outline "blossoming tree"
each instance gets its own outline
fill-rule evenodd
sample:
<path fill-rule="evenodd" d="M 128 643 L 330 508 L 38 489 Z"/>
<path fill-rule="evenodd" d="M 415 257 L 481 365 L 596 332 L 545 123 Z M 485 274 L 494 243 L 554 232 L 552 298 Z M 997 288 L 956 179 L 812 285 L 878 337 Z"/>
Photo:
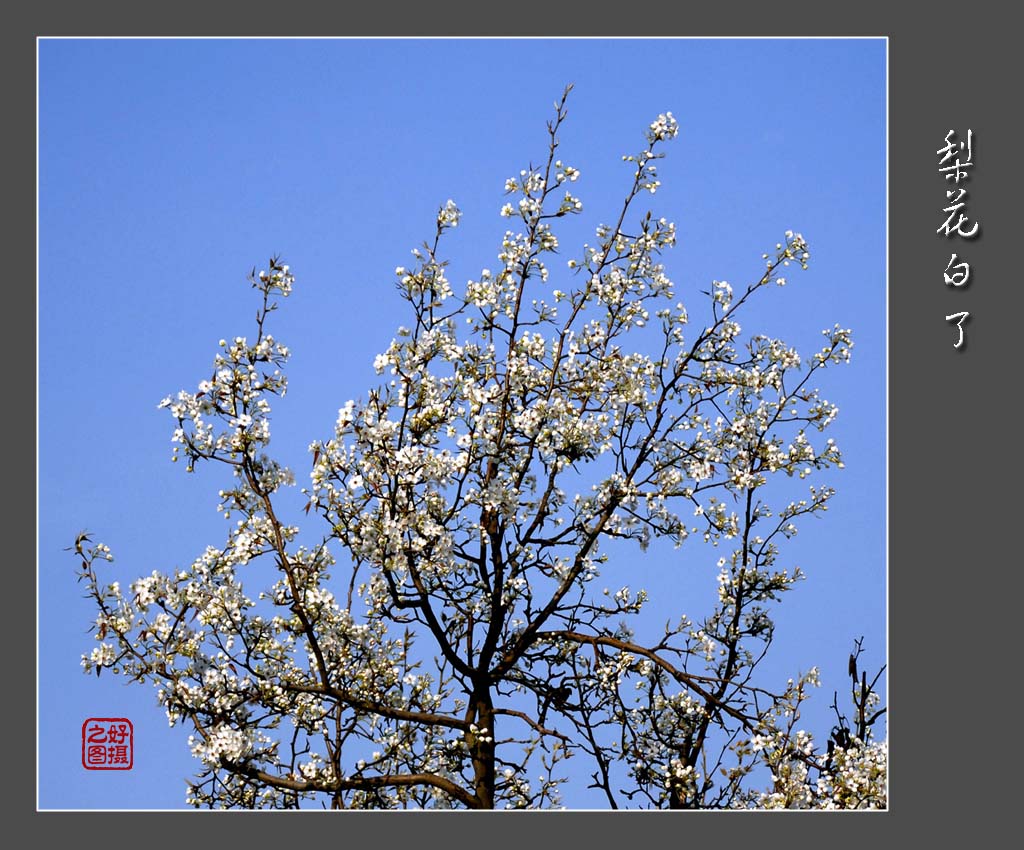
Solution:
<path fill-rule="evenodd" d="M 409 318 L 374 364 L 383 381 L 363 400 L 342 406 L 331 438 L 314 442 L 304 514 L 327 521 L 321 537 L 308 539 L 286 515 L 303 510 L 286 499 L 295 476 L 270 456 L 270 398 L 285 394 L 288 349 L 268 332 L 267 320 L 294 285 L 291 270 L 277 260 L 250 279 L 261 300 L 254 336 L 222 341 L 209 379 L 162 402 L 176 421 L 174 461 L 222 464 L 232 472 L 219 507 L 233 523 L 224 546 L 206 548 L 188 568 L 141 577 L 126 589 L 99 576 L 111 550 L 82 534 L 75 544 L 85 585 L 98 610 L 95 648 L 82 664 L 155 684 L 169 719 L 192 726 L 191 747 L 204 768 L 188 792 L 196 806 L 493 808 L 557 806 L 569 759 L 612 807 L 884 807 L 886 747 L 871 736 L 881 710 L 875 684 L 851 665 L 855 718 L 840 713 L 824 749 L 798 726 L 801 704 L 818 674 L 813 670 L 773 691 L 754 676 L 774 634 L 770 608 L 802 575 L 778 565 L 780 547 L 801 518 L 824 510 L 834 490 L 812 486 L 804 499 L 770 504 L 771 479 L 843 465 L 835 441 L 818 439 L 838 412 L 812 385 L 817 372 L 850 358 L 851 332 L 837 326 L 824 332 L 824 347 L 807 357 L 768 335 L 741 340 L 740 315 L 750 304 L 810 260 L 806 242 L 792 231 L 765 256 L 760 275 L 740 290 L 716 281 L 707 294 L 709 321 L 692 326 L 659 257 L 677 239 L 673 223 L 635 212 L 636 199 L 658 187 L 656 164 L 678 125 L 669 112 L 649 125 L 643 150 L 625 158 L 633 174 L 620 207 L 579 255 L 554 270 L 558 221 L 583 209 L 572 188 L 580 172 L 558 157 L 567 89 L 549 126 L 546 158 L 506 182 L 508 229 L 495 265 L 457 294 L 447 279 L 442 240 L 462 215 L 451 200 L 439 210 L 433 237 L 395 277 Z M 635 636 L 647 593 L 625 587 L 611 593 L 596 582 L 617 540 L 681 547 L 679 559 L 705 542 L 718 546 L 717 605 L 702 619 L 680 616 L 651 641 Z"/>

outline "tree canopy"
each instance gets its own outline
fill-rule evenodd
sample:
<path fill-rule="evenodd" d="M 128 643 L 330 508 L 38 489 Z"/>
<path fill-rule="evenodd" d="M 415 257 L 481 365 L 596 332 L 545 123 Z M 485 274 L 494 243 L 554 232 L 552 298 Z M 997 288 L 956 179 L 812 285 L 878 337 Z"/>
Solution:
<path fill-rule="evenodd" d="M 762 258 L 760 274 L 742 287 L 714 280 L 699 306 L 681 302 L 661 258 L 677 239 L 674 224 L 635 207 L 659 186 L 657 164 L 679 127 L 669 112 L 647 127 L 642 151 L 625 157 L 631 173 L 620 205 L 579 252 L 563 261 L 557 226 L 584 208 L 574 191 L 579 173 L 559 152 L 568 88 L 549 123 L 545 156 L 505 181 L 507 229 L 495 263 L 457 292 L 446 276 L 445 237 L 463 215 L 451 199 L 439 208 L 433 234 L 394 275 L 406 312 L 405 324 L 373 363 L 381 383 L 340 408 L 331 437 L 311 443 L 312 468 L 302 503 L 288 498 L 296 477 L 270 455 L 271 399 L 285 395 L 288 348 L 269 332 L 270 320 L 295 283 L 290 267 L 277 258 L 249 278 L 260 303 L 253 335 L 222 341 L 207 379 L 161 402 L 176 422 L 174 458 L 191 472 L 207 461 L 231 470 L 219 507 L 231 524 L 225 544 L 206 547 L 189 567 L 143 576 L 124 588 L 99 576 L 110 549 L 80 535 L 81 577 L 97 607 L 96 648 L 82 660 L 87 673 L 107 669 L 155 686 L 169 719 L 192 726 L 191 747 L 203 770 L 190 786 L 189 802 L 210 807 L 527 808 L 558 806 L 561 784 L 584 775 L 610 807 L 885 807 L 886 747 L 872 732 L 883 715 L 875 678 L 859 670 L 860 642 L 850 658 L 852 718 L 835 701 L 836 725 L 822 746 L 799 726 L 800 707 L 818 678 L 814 668 L 773 689 L 755 675 L 773 640 L 773 607 L 803 575 L 781 563 L 782 549 L 803 518 L 825 511 L 835 489 L 810 485 L 802 499 L 772 499 L 773 481 L 843 466 L 839 447 L 824 435 L 839 411 L 814 388 L 819 371 L 850 360 L 851 331 L 837 325 L 823 331 L 823 346 L 807 356 L 764 332 L 745 336 L 739 321 L 755 302 L 811 261 L 805 238 L 789 230 Z M 636 637 L 648 594 L 642 589 L 603 587 L 599 580 L 617 541 L 716 555 L 717 603 L 703 616 L 680 614 L 653 639 Z M 322 523 L 319 537 L 298 528 L 299 516 Z"/>

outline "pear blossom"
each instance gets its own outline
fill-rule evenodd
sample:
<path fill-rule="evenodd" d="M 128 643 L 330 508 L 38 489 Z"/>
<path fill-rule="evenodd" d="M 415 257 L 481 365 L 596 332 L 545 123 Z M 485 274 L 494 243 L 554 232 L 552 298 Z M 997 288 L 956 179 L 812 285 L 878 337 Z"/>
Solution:
<path fill-rule="evenodd" d="M 853 717 L 818 738 L 800 725 L 800 707 L 821 680 L 815 668 L 782 683 L 762 682 L 758 665 L 772 642 L 774 608 L 805 576 L 783 553 L 799 522 L 826 511 L 835 488 L 800 484 L 844 465 L 835 439 L 821 437 L 840 412 L 814 388 L 818 373 L 849 361 L 853 332 L 836 323 L 810 356 L 761 331 L 753 304 L 784 282 L 783 268 L 807 269 L 811 253 L 802 235 L 788 230 L 772 250 L 751 259 L 746 283 L 713 282 L 703 304 L 677 291 L 668 257 L 680 234 L 665 216 L 639 213 L 636 200 L 661 187 L 656 164 L 680 127 L 670 111 L 660 114 L 641 132 L 647 147 L 628 156 L 621 202 L 564 265 L 550 256 L 566 249 L 565 216 L 583 214 L 583 201 L 566 189 L 581 173 L 558 157 L 568 88 L 548 126 L 547 153 L 506 180 L 494 261 L 460 287 L 448 279 L 447 239 L 464 214 L 450 198 L 438 208 L 429 239 L 394 274 L 406 321 L 371 364 L 381 383 L 357 398 L 336 400 L 337 415 L 309 445 L 309 477 L 295 490 L 296 474 L 271 457 L 271 410 L 286 396 L 290 349 L 270 333 L 270 318 L 296 281 L 277 257 L 249 280 L 259 303 L 254 333 L 223 338 L 198 388 L 166 395 L 158 406 L 171 417 L 172 453 L 189 471 L 221 476 L 218 510 L 227 520 L 221 545 L 200 547 L 192 563 L 108 583 L 99 573 L 113 557 L 107 545 L 79 537 L 80 576 L 96 609 L 95 644 L 81 659 L 86 673 L 108 670 L 154 686 L 169 723 L 190 726 L 189 746 L 201 767 L 186 796 L 196 807 L 557 808 L 569 758 L 581 761 L 609 806 L 720 808 L 884 808 L 887 756 L 878 679 L 852 682 Z M 643 616 L 649 593 L 637 583 L 612 584 L 626 544 L 663 551 L 714 587 L 707 613 L 680 612 L 653 633 Z"/>

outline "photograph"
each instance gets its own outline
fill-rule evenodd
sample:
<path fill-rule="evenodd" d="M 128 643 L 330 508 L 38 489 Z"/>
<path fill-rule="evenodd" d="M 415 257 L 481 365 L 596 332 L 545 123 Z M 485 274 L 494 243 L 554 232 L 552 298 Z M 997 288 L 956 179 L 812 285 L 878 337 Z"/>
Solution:
<path fill-rule="evenodd" d="M 853 37 L 43 37 L 37 41 L 38 415 L 37 804 L 39 811 L 300 810 L 888 810 L 889 39 Z M 951 156 L 972 143 L 967 125 L 945 137 Z M 960 327 L 937 322 L 946 347 Z M 937 215 L 943 179 L 934 173 Z"/>

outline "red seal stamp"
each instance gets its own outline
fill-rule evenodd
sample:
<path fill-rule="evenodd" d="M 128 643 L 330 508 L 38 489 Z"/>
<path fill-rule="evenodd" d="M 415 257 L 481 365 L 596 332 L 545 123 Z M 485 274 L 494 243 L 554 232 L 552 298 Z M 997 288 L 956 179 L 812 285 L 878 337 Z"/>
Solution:
<path fill-rule="evenodd" d="M 82 766 L 89 770 L 131 770 L 133 765 L 133 724 L 126 718 L 89 718 L 82 725 Z"/>

